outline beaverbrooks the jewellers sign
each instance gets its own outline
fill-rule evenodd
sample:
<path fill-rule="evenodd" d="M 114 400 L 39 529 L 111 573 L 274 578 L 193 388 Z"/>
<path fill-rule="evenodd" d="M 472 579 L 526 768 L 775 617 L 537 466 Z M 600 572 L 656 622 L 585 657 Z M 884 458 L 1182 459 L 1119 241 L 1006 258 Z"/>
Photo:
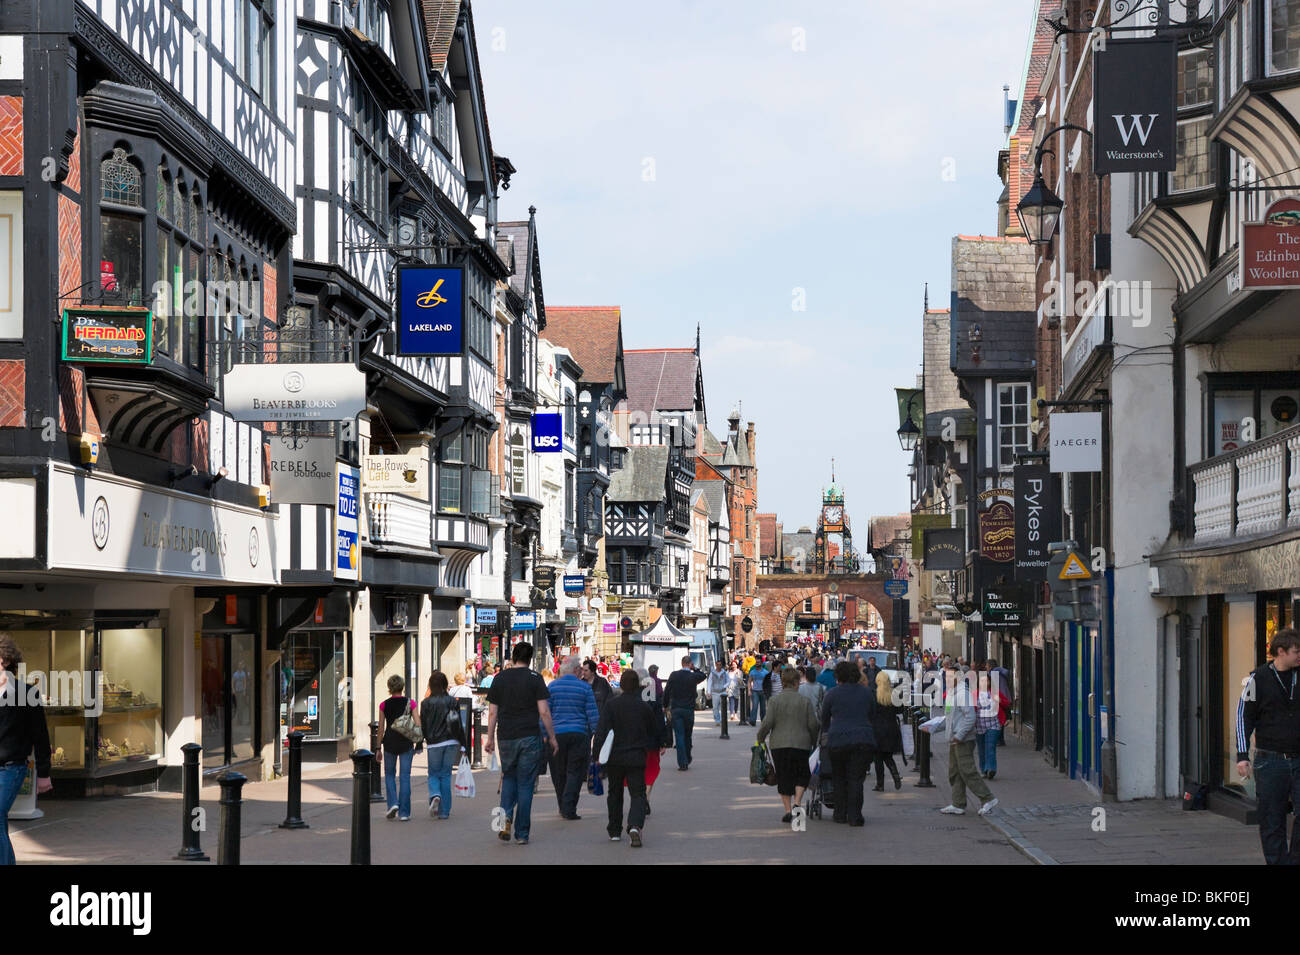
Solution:
<path fill-rule="evenodd" d="M 1239 286 L 1244 289 L 1286 289 L 1300 287 L 1300 197 L 1284 197 L 1274 202 L 1268 207 L 1263 221 L 1241 224 L 1239 268 Z"/>
<path fill-rule="evenodd" d="M 270 421 L 343 420 L 357 417 L 365 408 L 365 376 L 354 364 L 344 363 L 313 363 L 241 364 L 233 366 L 224 376 L 224 402 L 226 411 L 239 421 L 265 422 Z"/>
<path fill-rule="evenodd" d="M 1094 55 L 1094 174 L 1099 175 L 1114 173 L 1170 172 L 1176 169 L 1176 108 L 1175 99 L 1177 54 L 1175 40 L 1110 39 Z"/>

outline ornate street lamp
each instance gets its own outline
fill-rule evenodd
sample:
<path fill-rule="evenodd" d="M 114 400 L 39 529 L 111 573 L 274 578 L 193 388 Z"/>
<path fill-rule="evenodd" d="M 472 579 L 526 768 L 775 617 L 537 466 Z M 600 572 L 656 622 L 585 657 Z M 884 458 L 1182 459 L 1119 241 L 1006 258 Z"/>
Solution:
<path fill-rule="evenodd" d="M 897 433 L 902 450 L 908 453 L 914 452 L 922 433 L 913 419 L 913 404 L 921 396 L 922 392 L 918 390 L 909 397 L 905 411 L 904 420 Z"/>
<path fill-rule="evenodd" d="M 1073 124 L 1062 124 L 1046 133 L 1035 154 L 1035 177 L 1030 189 L 1017 205 L 1016 212 L 1025 236 L 1032 245 L 1048 245 L 1056 233 L 1064 203 L 1046 184 L 1041 174 L 1041 165 L 1044 154 L 1051 151 L 1044 148 L 1052 135 L 1065 130 L 1073 130 L 1086 134 L 1091 139 L 1091 131 Z"/>

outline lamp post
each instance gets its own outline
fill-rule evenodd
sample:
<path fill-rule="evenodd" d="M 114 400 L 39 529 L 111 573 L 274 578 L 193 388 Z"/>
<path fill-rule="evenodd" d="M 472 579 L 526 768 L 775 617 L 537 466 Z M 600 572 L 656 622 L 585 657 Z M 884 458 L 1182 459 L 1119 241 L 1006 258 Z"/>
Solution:
<path fill-rule="evenodd" d="M 1056 233 L 1064 203 L 1046 184 L 1042 176 L 1041 165 L 1044 154 L 1052 151 L 1045 148 L 1047 141 L 1056 133 L 1068 130 L 1078 131 L 1092 138 L 1091 131 L 1078 125 L 1066 123 L 1057 126 L 1045 134 L 1035 153 L 1035 177 L 1030 189 L 1017 205 L 1016 211 L 1023 232 L 1030 243 L 1036 245 L 1048 245 Z"/>
<path fill-rule="evenodd" d="M 910 453 L 914 451 L 922 433 L 912 418 L 912 407 L 917 398 L 923 393 L 916 391 L 909 397 L 905 411 L 905 419 L 897 432 L 901 448 L 905 452 Z"/>

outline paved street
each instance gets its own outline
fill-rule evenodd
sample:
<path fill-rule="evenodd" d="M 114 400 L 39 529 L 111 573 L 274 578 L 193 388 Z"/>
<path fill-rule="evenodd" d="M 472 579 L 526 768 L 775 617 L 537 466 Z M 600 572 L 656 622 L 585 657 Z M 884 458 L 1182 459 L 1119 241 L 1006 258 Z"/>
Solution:
<path fill-rule="evenodd" d="M 1094 801 L 1080 786 L 1055 774 L 1031 749 L 1014 740 L 1000 752 L 1000 773 L 992 786 L 1001 803 L 992 818 L 943 816 L 936 811 L 949 800 L 944 747 L 940 746 L 931 772 L 937 788 L 917 789 L 912 768 L 904 769 L 904 789 L 866 794 L 867 827 L 852 829 L 812 818 L 802 833 L 780 823 L 781 809 L 774 789 L 750 785 L 746 774 L 754 729 L 732 725 L 730 741 L 720 741 L 710 716 L 702 713 L 697 723 L 695 761 L 689 774 L 676 772 L 670 750 L 654 794 L 643 850 L 606 840 L 604 799 L 583 795 L 580 822 L 559 820 L 549 779 L 544 778 L 534 804 L 533 834 L 527 848 L 499 842 L 489 827 L 495 801 L 495 775 L 485 770 L 475 773 L 479 792 L 475 800 L 457 800 L 450 821 L 436 823 L 420 811 L 427 801 L 421 756 L 413 773 L 413 818 L 408 824 L 384 819 L 383 804 L 372 804 L 373 862 L 418 864 L 437 861 L 484 863 L 959 863 L 964 864 L 1099 863 L 1260 863 L 1256 831 L 1211 813 L 1183 813 L 1172 800 L 1106 805 L 1106 832 L 1092 831 Z M 47 800 L 44 820 L 13 824 L 15 848 L 22 863 L 169 863 L 180 842 L 180 799 L 173 794 L 143 794 L 95 801 Z M 244 864 L 345 863 L 349 855 L 350 777 L 334 774 L 304 781 L 304 815 L 312 828 L 294 833 L 277 828 L 284 815 L 284 781 L 245 786 L 242 852 Z M 203 790 L 208 826 L 203 847 L 215 858 L 219 812 L 215 788 Z"/>

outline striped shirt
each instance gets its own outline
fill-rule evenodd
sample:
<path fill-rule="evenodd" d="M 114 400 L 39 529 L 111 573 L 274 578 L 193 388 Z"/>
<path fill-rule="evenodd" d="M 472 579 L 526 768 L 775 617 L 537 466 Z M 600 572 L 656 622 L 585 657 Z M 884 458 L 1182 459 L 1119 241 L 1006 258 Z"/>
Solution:
<path fill-rule="evenodd" d="M 599 721 L 599 713 L 591 686 L 577 676 L 565 675 L 551 682 L 549 686 L 550 698 L 549 702 L 555 734 L 574 733 L 594 734 Z"/>

